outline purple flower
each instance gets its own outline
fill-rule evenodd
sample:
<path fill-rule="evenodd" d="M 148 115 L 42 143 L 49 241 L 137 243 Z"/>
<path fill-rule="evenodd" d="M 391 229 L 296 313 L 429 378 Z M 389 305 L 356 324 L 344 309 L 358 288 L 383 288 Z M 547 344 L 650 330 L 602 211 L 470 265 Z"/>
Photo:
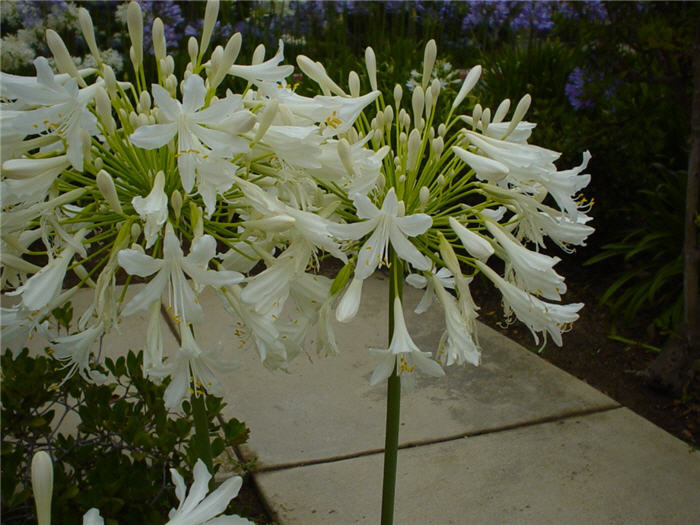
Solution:
<path fill-rule="evenodd" d="M 181 7 L 175 2 L 169 2 L 149 0 L 140 0 L 140 5 L 143 13 L 144 25 L 144 46 L 152 56 L 153 55 L 152 40 L 152 27 L 153 21 L 157 16 L 162 20 L 164 27 L 164 34 L 167 47 L 176 47 L 180 42 L 182 31 L 182 25 L 185 21 L 181 11 Z"/>
<path fill-rule="evenodd" d="M 594 103 L 585 97 L 585 84 L 590 80 L 581 68 L 577 67 L 569 74 L 565 88 L 565 93 L 570 103 L 575 110 L 580 110 L 586 108 L 590 108 L 594 107 Z"/>
<path fill-rule="evenodd" d="M 545 33 L 549 31 L 554 27 L 554 23 L 552 19 L 552 9 L 556 4 L 545 2 L 537 2 L 529 1 L 518 4 L 519 9 L 517 15 L 511 22 L 511 27 L 514 32 L 524 29 L 532 29 L 540 33 Z"/>

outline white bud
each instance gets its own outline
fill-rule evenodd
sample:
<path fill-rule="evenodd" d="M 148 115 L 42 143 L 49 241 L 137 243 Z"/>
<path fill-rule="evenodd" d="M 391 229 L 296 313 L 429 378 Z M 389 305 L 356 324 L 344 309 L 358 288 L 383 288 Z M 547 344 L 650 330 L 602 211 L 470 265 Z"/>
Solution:
<path fill-rule="evenodd" d="M 433 126 L 432 125 L 428 131 L 428 136 L 430 140 L 434 139 L 435 137 L 435 130 Z"/>
<path fill-rule="evenodd" d="M 354 71 L 350 71 L 348 78 L 349 89 L 351 96 L 356 97 L 360 97 L 360 80 L 358 74 Z"/>
<path fill-rule="evenodd" d="M 130 233 L 131 235 L 132 240 L 136 241 L 140 235 L 141 233 L 141 228 L 139 224 L 137 223 L 133 223 L 131 227 Z"/>
<path fill-rule="evenodd" d="M 101 63 L 101 56 L 96 43 L 93 24 L 92 20 L 89 13 L 85 8 L 82 7 L 78 9 L 78 15 L 80 27 L 86 42 L 91 53 L 97 62 Z"/>
<path fill-rule="evenodd" d="M 167 69 L 163 74 L 166 77 L 174 73 L 175 65 L 174 59 L 172 55 L 169 55 L 165 58 Z"/>
<path fill-rule="evenodd" d="M 504 99 L 499 105 L 493 117 L 492 123 L 498 123 L 502 121 L 507 114 L 510 107 L 510 99 Z"/>
<path fill-rule="evenodd" d="M 234 63 L 238 56 L 241 48 L 242 42 L 242 37 L 240 31 L 229 38 L 226 45 L 224 49 L 224 63 L 230 62 L 231 66 Z"/>
<path fill-rule="evenodd" d="M 152 27 L 152 40 L 155 59 L 159 62 L 165 58 L 166 54 L 166 42 L 164 32 L 164 26 L 162 20 L 158 17 L 156 17 L 153 22 Z"/>
<path fill-rule="evenodd" d="M 37 520 L 38 525 L 50 525 L 51 521 L 51 504 L 53 488 L 53 468 L 51 459 L 48 453 L 44 451 L 40 451 L 34 454 L 31 464 L 31 478 L 32 486 L 36 508 Z"/>
<path fill-rule="evenodd" d="M 138 127 L 144 126 L 150 124 L 149 117 L 144 113 L 139 113 L 137 119 L 138 117 Z"/>
<path fill-rule="evenodd" d="M 476 233 L 471 231 L 460 223 L 454 218 L 450 216 L 449 221 L 450 226 L 458 237 L 469 254 L 483 261 L 487 260 L 494 253 L 494 249 L 490 242 Z"/>
<path fill-rule="evenodd" d="M 107 91 L 111 94 L 114 94 L 116 89 L 116 77 L 111 67 L 105 64 L 103 67 L 103 77 Z"/>
<path fill-rule="evenodd" d="M 490 108 L 486 108 L 483 112 L 481 118 L 481 122 L 482 130 L 484 133 L 486 132 L 491 120 L 491 113 Z"/>
<path fill-rule="evenodd" d="M 248 228 L 260 230 L 267 232 L 276 233 L 287 231 L 295 225 L 296 221 L 293 217 L 285 214 L 281 214 L 260 219 L 251 220 L 245 221 L 245 227 Z"/>
<path fill-rule="evenodd" d="M 401 132 L 399 135 L 399 143 L 402 144 L 406 143 L 408 138 L 406 133 L 405 132 Z"/>
<path fill-rule="evenodd" d="M 219 0 L 208 0 L 206 6 L 200 46 L 199 45 L 201 55 L 203 55 L 209 44 L 218 15 L 219 7 Z"/>
<path fill-rule="evenodd" d="M 424 93 L 422 87 L 418 86 L 414 89 L 412 96 L 412 101 L 413 117 L 414 123 L 418 123 L 420 121 L 424 106 L 425 101 L 424 98 Z"/>
<path fill-rule="evenodd" d="M 399 200 L 398 203 L 397 216 L 402 217 L 400 216 L 405 216 L 405 204 L 403 200 Z"/>
<path fill-rule="evenodd" d="M 426 120 L 428 120 L 433 106 L 433 96 L 432 91 L 433 90 L 429 89 L 425 92 L 425 116 Z"/>
<path fill-rule="evenodd" d="M 170 199 L 170 203 L 173 209 L 176 220 L 179 220 L 183 203 L 183 198 L 181 192 L 177 189 L 175 189 L 172 194 Z"/>
<path fill-rule="evenodd" d="M 136 129 L 139 127 L 139 123 L 138 116 L 134 111 L 131 111 L 128 118 L 130 126 L 134 129 Z"/>
<path fill-rule="evenodd" d="M 265 57 L 265 52 L 266 50 L 264 44 L 259 44 L 255 49 L 253 54 L 251 64 L 255 65 L 259 64 L 263 62 Z"/>
<path fill-rule="evenodd" d="M 132 44 L 133 53 L 130 51 L 131 59 L 135 66 L 141 65 L 143 61 L 143 20 L 141 8 L 137 2 L 133 1 L 129 3 L 127 10 L 127 22 L 128 30 Z"/>
<path fill-rule="evenodd" d="M 351 152 L 349 143 L 344 139 L 339 139 L 337 147 L 338 152 L 341 162 L 348 173 L 352 177 L 354 177 L 354 169 L 353 171 Z"/>
<path fill-rule="evenodd" d="M 436 79 L 434 79 L 431 84 L 430 90 L 432 91 L 433 96 L 433 100 L 436 101 L 442 88 L 440 80 Z"/>
<path fill-rule="evenodd" d="M 378 122 L 376 117 L 374 117 L 370 122 L 370 127 L 375 130 L 379 128 Z"/>
<path fill-rule="evenodd" d="M 354 144 L 358 142 L 360 139 L 357 131 L 354 127 L 349 129 L 346 133 L 346 137 L 350 144 Z"/>
<path fill-rule="evenodd" d="M 175 95 L 177 87 L 177 78 L 172 74 L 170 74 L 166 79 L 165 83 L 165 87 L 171 95 Z"/>
<path fill-rule="evenodd" d="M 443 139 L 440 135 L 439 137 L 433 140 L 432 143 L 432 149 L 436 157 L 440 157 L 442 153 L 444 150 L 444 141 Z"/>
<path fill-rule="evenodd" d="M 409 126 L 405 124 L 405 120 L 407 116 L 407 111 L 406 113 L 405 109 L 401 108 L 399 111 L 399 118 L 398 116 L 399 125 L 406 128 Z M 409 120 L 409 124 L 410 126 L 410 122 Z"/>
<path fill-rule="evenodd" d="M 269 128 L 273 121 L 278 111 L 279 103 L 277 99 L 272 99 L 263 109 L 258 129 L 254 138 L 254 142 L 258 142 Z"/>
<path fill-rule="evenodd" d="M 114 211 L 120 214 L 124 213 L 123 212 L 113 180 L 110 174 L 104 170 L 100 170 L 96 177 L 96 182 L 99 190 L 105 200 Z"/>
<path fill-rule="evenodd" d="M 426 124 L 425 119 L 421 118 L 416 122 L 413 124 L 415 124 L 415 128 L 419 131 L 422 132 L 422 131 Z"/>
<path fill-rule="evenodd" d="M 438 127 L 438 134 L 440 137 L 444 137 L 446 134 L 447 129 L 444 123 L 441 123 Z"/>
<path fill-rule="evenodd" d="M 199 45 L 195 37 L 191 36 L 188 40 L 188 53 L 190 60 L 191 64 L 196 64 L 199 49 Z"/>
<path fill-rule="evenodd" d="M 442 174 L 438 176 L 436 180 L 438 184 L 438 186 L 443 186 L 445 183 L 445 178 Z"/>
<path fill-rule="evenodd" d="M 478 81 L 482 71 L 482 67 L 479 65 L 472 67 L 467 75 L 453 103 L 452 108 L 456 108 L 465 98 L 470 91 L 471 91 Z"/>
<path fill-rule="evenodd" d="M 81 86 L 85 86 L 86 84 L 84 80 L 80 75 L 61 37 L 54 31 L 51 28 L 46 31 L 46 39 L 48 46 L 54 57 L 57 69 L 62 73 L 66 73 L 78 80 L 78 82 Z"/>
<path fill-rule="evenodd" d="M 141 91 L 139 103 L 141 105 L 143 113 L 151 109 L 151 99 L 150 95 L 147 91 L 143 91 L 142 93 Z"/>
<path fill-rule="evenodd" d="M 481 118 L 481 116 L 483 112 L 482 106 L 478 103 L 474 106 L 472 116 L 472 125 L 474 129 L 476 128 L 477 124 Z"/>
<path fill-rule="evenodd" d="M 384 174 L 380 173 L 376 181 L 377 188 L 380 192 L 381 191 L 383 190 L 386 184 L 386 180 Z"/>
<path fill-rule="evenodd" d="M 428 85 L 431 76 L 435 61 L 437 53 L 437 48 L 435 40 L 431 38 L 425 46 L 423 68 L 422 82 L 421 87 L 425 91 Z"/>
<path fill-rule="evenodd" d="M 425 186 L 422 186 L 419 191 L 419 200 L 422 206 L 425 206 L 429 200 L 430 194 L 429 188 Z"/>
<path fill-rule="evenodd" d="M 408 139 L 407 162 L 407 171 L 413 171 L 416 167 L 418 163 L 418 156 L 421 144 L 421 135 L 417 129 L 411 131 Z"/>
<path fill-rule="evenodd" d="M 400 109 L 400 105 L 402 97 L 403 92 L 402 87 L 398 84 L 396 84 L 394 88 L 393 93 L 395 104 L 398 110 L 399 107 Z"/>
<path fill-rule="evenodd" d="M 112 135 L 115 131 L 115 125 L 111 115 L 112 107 L 106 91 L 102 86 L 97 86 L 95 89 L 95 109 L 98 117 L 103 124 L 106 132 Z"/>
<path fill-rule="evenodd" d="M 394 111 L 392 106 L 387 106 L 384 111 L 384 124 L 388 126 L 392 124 L 394 117 Z"/>
<path fill-rule="evenodd" d="M 516 127 L 522 120 L 527 112 L 530 106 L 532 100 L 530 95 L 527 94 L 521 98 L 515 109 L 511 122 L 504 135 L 504 138 L 508 136 Z"/>
<path fill-rule="evenodd" d="M 97 170 L 99 170 L 103 169 L 104 166 L 104 162 L 102 158 L 100 157 L 96 157 L 93 162 L 94 166 Z"/>
<path fill-rule="evenodd" d="M 375 54 L 371 47 L 367 47 L 365 51 L 365 62 L 367 70 L 371 88 L 374 92 L 377 90 L 376 62 Z"/>
<path fill-rule="evenodd" d="M 203 225 L 203 214 L 201 209 L 197 206 L 190 199 L 190 221 L 192 226 L 192 230 L 194 239 L 196 239 L 202 236 L 204 232 Z"/>
<path fill-rule="evenodd" d="M 407 175 L 403 174 L 398 177 L 398 183 L 400 184 L 404 184 L 406 180 L 406 176 Z"/>

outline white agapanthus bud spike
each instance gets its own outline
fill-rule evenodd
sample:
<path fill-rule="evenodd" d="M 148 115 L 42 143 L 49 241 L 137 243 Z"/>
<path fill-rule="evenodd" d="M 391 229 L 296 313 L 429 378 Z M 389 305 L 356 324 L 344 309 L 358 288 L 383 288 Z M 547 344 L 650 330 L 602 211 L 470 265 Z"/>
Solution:
<path fill-rule="evenodd" d="M 86 83 L 79 73 L 76 66 L 71 57 L 61 37 L 52 29 L 46 29 L 46 39 L 48 46 L 54 57 L 57 69 L 62 73 L 66 73 L 75 78 L 76 78 L 80 86 L 86 86 Z"/>
<path fill-rule="evenodd" d="M 369 80 L 372 91 L 377 91 L 377 84 L 376 59 L 375 54 L 372 48 L 368 46 L 365 51 L 365 62 Z"/>
<path fill-rule="evenodd" d="M 175 66 L 174 59 L 172 55 L 169 55 L 165 57 L 165 67 L 163 72 L 163 76 L 167 77 L 166 78 L 170 75 L 174 73 Z"/>
<path fill-rule="evenodd" d="M 170 74 L 166 79 L 165 83 L 165 87 L 168 92 L 172 95 L 174 96 L 176 92 L 177 86 L 177 79 L 174 74 Z"/>
<path fill-rule="evenodd" d="M 425 101 L 423 89 L 418 85 L 414 90 L 412 96 L 412 105 L 414 125 L 417 127 L 421 119 Z"/>
<path fill-rule="evenodd" d="M 469 92 L 471 91 L 478 81 L 482 71 L 482 67 L 478 65 L 472 68 L 467 75 L 452 105 L 453 109 L 459 106 L 463 101 L 466 97 Z"/>
<path fill-rule="evenodd" d="M 261 120 L 260 121 L 254 138 L 254 142 L 260 141 L 269 128 L 273 121 L 277 113 L 279 107 L 279 103 L 277 99 L 272 99 L 266 106 L 262 112 Z"/>
<path fill-rule="evenodd" d="M 395 104 L 397 108 L 397 110 L 400 108 L 403 91 L 401 86 L 397 83 L 394 88 L 393 93 Z"/>
<path fill-rule="evenodd" d="M 435 62 L 437 53 L 437 48 L 435 40 L 431 38 L 425 46 L 422 79 L 421 87 L 424 91 L 427 89 Z"/>
<path fill-rule="evenodd" d="M 100 170 L 97 175 L 96 178 L 97 185 L 101 193 L 111 208 L 117 213 L 122 214 L 123 212 L 113 180 L 110 174 L 104 170 Z"/>
<path fill-rule="evenodd" d="M 51 506 L 53 487 L 53 468 L 52 461 L 48 453 L 44 451 L 40 451 L 34 454 L 31 464 L 31 479 L 37 514 L 37 525 L 50 525 L 51 521 Z"/>
<path fill-rule="evenodd" d="M 507 114 L 510 107 L 510 99 L 504 99 L 499 105 L 496 110 L 494 114 L 492 122 L 495 123 L 501 123 Z"/>
<path fill-rule="evenodd" d="M 238 32 L 229 38 L 224 49 L 224 63 L 230 62 L 232 66 L 238 57 L 241 48 L 242 42 L 242 37 L 240 32 Z"/>
<path fill-rule="evenodd" d="M 166 41 L 164 33 L 164 26 L 162 20 L 158 17 L 156 17 L 153 22 L 152 27 L 152 36 L 154 55 L 157 61 L 159 62 L 165 58 L 166 54 Z"/>
<path fill-rule="evenodd" d="M 130 50 L 130 57 L 135 66 L 137 67 L 141 65 L 143 61 L 143 18 L 140 6 L 136 1 L 131 1 L 127 8 L 127 26 L 132 45 L 133 52 Z"/>
<path fill-rule="evenodd" d="M 350 71 L 348 77 L 348 81 L 349 89 L 351 96 L 356 97 L 360 97 L 360 82 L 359 75 L 354 71 Z"/>
<path fill-rule="evenodd" d="M 219 7 L 219 0 L 208 0 L 206 6 L 201 39 L 201 43 L 199 47 L 200 57 L 203 56 L 208 47 L 218 15 Z"/>
<path fill-rule="evenodd" d="M 199 45 L 197 39 L 192 35 L 188 40 L 188 46 L 187 44 L 188 53 L 190 60 L 190 64 L 196 64 L 199 49 Z"/>
<path fill-rule="evenodd" d="M 78 9 L 78 16 L 80 27 L 86 42 L 91 53 L 97 62 L 101 63 L 101 56 L 96 43 L 94 31 L 93 23 L 88 11 L 82 7 Z"/>
<path fill-rule="evenodd" d="M 525 94 L 518 103 L 516 107 L 511 121 L 505 133 L 503 138 L 507 137 L 516 127 L 522 120 L 527 112 L 530 106 L 532 100 L 530 94 Z"/>

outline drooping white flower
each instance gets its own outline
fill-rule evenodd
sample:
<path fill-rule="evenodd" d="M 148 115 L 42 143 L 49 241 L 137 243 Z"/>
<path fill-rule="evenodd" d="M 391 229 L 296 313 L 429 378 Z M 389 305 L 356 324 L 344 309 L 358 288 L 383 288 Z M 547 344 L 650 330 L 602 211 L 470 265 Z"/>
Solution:
<path fill-rule="evenodd" d="M 374 371 L 370 379 L 370 384 L 375 385 L 389 378 L 395 368 L 399 376 L 412 373 L 417 368 L 422 372 L 428 375 L 438 377 L 444 375 L 444 372 L 438 363 L 431 359 L 429 352 L 421 351 L 411 338 L 406 326 L 400 298 L 394 297 L 394 324 L 392 338 L 388 349 L 371 349 L 373 353 L 382 357 L 381 361 Z"/>
<path fill-rule="evenodd" d="M 284 59 L 284 44 L 282 40 L 278 40 L 279 45 L 277 53 L 270 59 L 259 64 L 249 65 L 241 65 L 235 64 L 231 66 L 228 72 L 233 76 L 243 78 L 249 82 L 254 83 L 260 83 L 264 81 L 277 82 L 282 82 L 285 78 L 293 73 L 294 67 L 290 65 L 279 65 Z"/>
<path fill-rule="evenodd" d="M 156 259 L 136 249 L 125 249 L 118 252 L 118 262 L 129 274 L 147 277 L 155 273 L 156 275 L 142 290 L 138 292 L 124 308 L 121 314 L 127 316 L 150 307 L 154 301 L 159 301 L 164 290 L 169 288 L 169 300 L 177 321 L 185 324 L 200 321 L 204 312 L 196 300 L 194 292 L 185 278 L 185 274 L 189 275 L 197 285 L 208 285 L 216 288 L 237 283 L 244 279 L 239 272 L 211 270 L 207 268 L 209 261 L 214 257 L 216 250 L 216 241 L 208 234 L 194 240 L 191 246 L 189 255 L 185 256 L 172 227 L 168 222 L 166 228 L 163 251 L 163 259 Z"/>
<path fill-rule="evenodd" d="M 478 234 L 468 229 L 453 217 L 449 217 L 449 223 L 451 228 L 459 238 L 462 244 L 469 254 L 485 262 L 494 252 L 494 249 L 490 242 Z"/>
<path fill-rule="evenodd" d="M 66 362 L 65 366 L 69 368 L 66 379 L 70 378 L 76 371 L 87 381 L 101 384 L 105 382 L 107 377 L 97 371 L 90 368 L 90 362 L 93 349 L 104 332 L 102 322 L 97 324 L 81 332 L 67 336 L 57 337 L 52 340 L 53 355 L 56 359 Z"/>
<path fill-rule="evenodd" d="M 421 314 L 428 310 L 432 304 L 435 297 L 435 293 L 433 280 L 423 275 L 413 273 L 406 276 L 406 282 L 413 287 L 426 290 L 413 312 Z M 451 272 L 446 267 L 442 267 L 436 273 L 433 267 L 432 271 L 437 280 L 443 287 L 454 289 L 455 285 L 455 279 Z"/>
<path fill-rule="evenodd" d="M 340 322 L 346 323 L 352 321 L 358 312 L 361 300 L 362 288 L 364 279 L 354 277 L 347 287 L 345 292 L 336 309 L 336 319 Z"/>
<path fill-rule="evenodd" d="M 194 468 L 194 481 L 188 492 L 183 478 L 175 469 L 170 469 L 172 480 L 175 487 L 175 492 L 180 503 L 177 509 L 172 509 L 169 514 L 169 520 L 165 525 L 246 525 L 253 523 L 236 515 L 220 515 L 227 507 L 229 503 L 238 493 L 242 484 L 242 479 L 239 475 L 229 478 L 209 495 L 209 481 L 212 477 L 203 461 L 199 458 Z"/>
<path fill-rule="evenodd" d="M 361 194 L 354 194 L 353 201 L 359 218 L 367 220 L 350 224 L 332 225 L 331 232 L 339 238 L 346 240 L 357 240 L 372 232 L 372 234 L 359 250 L 355 276 L 360 279 L 365 279 L 371 275 L 379 265 L 388 260 L 389 241 L 400 258 L 408 262 L 418 270 L 427 270 L 431 267 L 428 260 L 407 238 L 423 234 L 429 229 L 432 223 L 432 219 L 429 215 L 421 213 L 404 216 L 398 216 L 399 206 L 395 191 L 392 187 L 385 196 L 381 210 L 377 208 L 367 197 Z"/>
<path fill-rule="evenodd" d="M 486 276 L 502 293 L 506 314 L 512 313 L 529 328 L 537 344 L 539 344 L 538 332 L 544 333 L 546 342 L 547 332 L 558 346 L 562 346 L 561 334 L 569 329 L 574 321 L 579 318 L 577 312 L 583 307 L 583 303 L 575 303 L 564 305 L 545 302 L 522 290 L 513 284 L 508 282 L 487 266 L 479 261 L 474 262 Z"/>
<path fill-rule="evenodd" d="M 182 342 L 174 357 L 162 365 L 152 367 L 149 371 L 149 375 L 156 377 L 171 377 L 170 382 L 164 393 L 164 403 L 166 408 L 173 409 L 178 408 L 181 402 L 192 394 L 197 395 L 202 395 L 204 391 L 210 394 L 219 396 L 223 395 L 223 389 L 214 372 L 223 373 L 228 372 L 234 369 L 236 365 L 229 360 L 218 359 L 221 348 L 202 351 L 195 340 L 190 327 L 186 326 L 181 331 Z"/>

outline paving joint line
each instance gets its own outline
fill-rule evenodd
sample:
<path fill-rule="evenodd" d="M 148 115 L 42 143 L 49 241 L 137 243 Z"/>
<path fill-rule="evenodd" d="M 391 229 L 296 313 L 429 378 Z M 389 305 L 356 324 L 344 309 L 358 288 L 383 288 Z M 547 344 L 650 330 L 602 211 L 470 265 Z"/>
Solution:
<path fill-rule="evenodd" d="M 406 442 L 399 445 L 400 450 L 441 443 L 467 438 L 499 433 L 558 421 L 562 421 L 595 414 L 602 413 L 624 408 L 620 403 L 615 403 L 606 406 L 569 412 L 562 414 L 542 417 L 525 422 L 509 424 L 482 430 L 464 432 L 440 438 L 436 438 Z M 262 466 L 251 472 L 253 475 L 290 469 L 321 464 L 338 462 L 344 460 L 380 454 L 384 452 L 384 448 L 377 448 L 358 452 L 339 455 L 327 458 L 301 461 L 269 466 Z"/>

